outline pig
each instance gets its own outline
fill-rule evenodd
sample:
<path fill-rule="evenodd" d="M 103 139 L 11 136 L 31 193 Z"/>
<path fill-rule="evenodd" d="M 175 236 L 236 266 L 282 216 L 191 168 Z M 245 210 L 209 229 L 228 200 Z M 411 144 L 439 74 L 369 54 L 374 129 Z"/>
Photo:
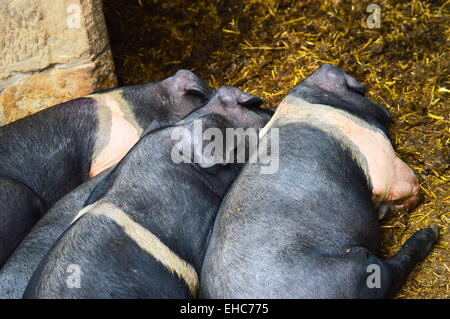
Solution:
<path fill-rule="evenodd" d="M 8 259 L 0 270 L 0 299 L 20 299 L 30 279 L 42 258 L 49 252 L 59 237 L 70 225 L 79 210 L 81 210 L 91 193 L 100 181 L 107 176 L 114 166 L 85 182 L 70 192 L 61 199 L 34 225 L 32 229 L 20 243 Z"/>
<path fill-rule="evenodd" d="M 205 103 L 211 93 L 211 89 L 196 75 L 186 70 L 180 70 L 173 76 L 159 82 L 154 82 L 103 91 L 60 104 L 0 128 L 0 202 L 5 203 L 0 214 L 0 266 L 43 214 L 69 191 L 117 163 L 139 139 L 145 129 L 176 122 Z"/>
<path fill-rule="evenodd" d="M 236 88 L 225 86 L 218 89 L 207 105 L 193 112 L 176 126 L 162 128 L 141 138 L 128 154 L 94 190 L 68 230 L 63 233 L 49 253 L 43 258 L 25 290 L 24 298 L 189 298 L 197 296 L 198 276 L 206 248 L 206 240 L 222 197 L 243 164 L 220 157 L 211 163 L 197 146 L 201 143 L 196 135 L 192 136 L 198 117 L 202 121 L 203 129 L 214 128 L 223 133 L 229 128 L 262 128 L 271 118 L 270 112 L 259 108 L 262 101 L 259 97 L 243 92 Z M 174 135 L 179 128 L 184 128 L 190 137 L 187 142 L 177 141 Z M 172 156 L 185 146 L 194 152 L 182 152 L 181 159 Z M 225 143 L 225 154 L 236 151 L 236 147 L 230 147 Z M 67 274 L 77 271 L 78 279 L 72 277 L 76 273 Z"/>
<path fill-rule="evenodd" d="M 112 169 L 111 168 L 96 176 L 79 186 L 61 199 L 42 217 L 9 258 L 0 271 L 0 299 L 16 299 L 21 298 L 28 282 L 40 261 L 44 256 L 52 247 L 60 235 L 69 227 L 71 222 L 81 208 L 82 209 L 90 194 L 98 184 Z M 190 121 L 205 115 L 209 112 L 207 108 L 203 108 L 189 116 Z M 151 129 L 147 129 L 147 134 L 151 133 Z M 251 107 L 248 103 L 246 107 Z M 218 108 L 216 112 L 221 111 Z"/>
<path fill-rule="evenodd" d="M 226 194 L 216 218 L 201 272 L 201 284 L 199 296 L 205 298 L 388 298 L 393 297 L 413 267 L 425 258 L 438 238 L 437 226 L 423 228 L 412 235 L 395 255 L 387 259 L 379 258 L 380 232 L 378 214 L 383 206 L 392 210 L 412 208 L 418 201 L 417 181 L 413 173 L 394 153 L 387 134 L 391 119 L 387 109 L 364 98 L 365 87 L 341 69 L 326 63 L 317 71 L 290 91 L 278 107 L 273 117 L 260 133 L 260 145 L 278 145 L 279 165 L 277 171 L 270 174 L 261 174 L 262 161 L 246 164 Z M 278 140 L 268 134 L 273 130 L 278 130 Z M 264 148 L 259 149 L 264 154 Z"/>

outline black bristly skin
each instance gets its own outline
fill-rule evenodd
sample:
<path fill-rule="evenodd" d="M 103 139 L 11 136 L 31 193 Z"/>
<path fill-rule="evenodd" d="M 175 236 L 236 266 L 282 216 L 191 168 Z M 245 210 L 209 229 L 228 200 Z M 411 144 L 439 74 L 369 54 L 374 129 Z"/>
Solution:
<path fill-rule="evenodd" d="M 97 185 L 111 170 L 111 168 L 85 182 L 67 194 L 60 200 L 35 224 L 31 230 L 21 242 L 14 251 L 0 270 L 0 299 L 20 299 L 22 296 L 27 284 L 40 261 L 51 248 L 62 233 L 67 229 L 79 210 L 81 210 L 89 195 Z M 17 206 L 16 207 L 16 213 L 18 213 Z"/>
<path fill-rule="evenodd" d="M 394 296 L 413 266 L 424 259 L 438 238 L 438 227 L 428 227 L 416 232 L 393 258 L 383 259 L 378 257 L 380 242 L 379 223 L 372 200 L 372 193 L 363 170 L 346 147 L 335 137 L 306 123 L 284 123 L 275 121 L 273 127 L 279 127 L 279 171 L 273 174 L 261 175 L 261 163 L 246 164 L 223 200 L 217 216 L 202 268 L 201 277 L 200 297 L 207 298 L 388 298 Z M 343 71 L 330 65 L 325 65 L 289 93 L 311 103 L 324 104 L 345 110 L 386 132 L 390 119 L 386 110 L 363 97 L 364 87 Z M 372 271 L 369 265 L 377 265 L 380 271 L 380 288 L 368 288 L 367 280 Z M 263 139 L 270 139 L 271 135 L 267 134 Z"/>
<path fill-rule="evenodd" d="M 104 202 L 112 203 L 136 222 L 154 234 L 178 256 L 192 265 L 199 273 L 205 251 L 209 234 L 220 202 L 225 192 L 243 164 L 217 164 L 207 169 L 195 163 L 173 163 L 171 156 L 172 149 L 178 141 L 172 140 L 171 135 L 175 127 L 164 127 L 144 136 L 91 195 L 86 205 L 95 204 L 88 209 L 95 211 L 97 204 Z M 192 298 L 184 281 L 168 271 L 165 266 L 143 250 L 113 221 L 106 217 L 86 213 L 67 229 L 49 252 L 42 260 L 26 288 L 24 298 Z M 239 89 L 222 86 L 203 108 L 208 112 L 199 112 L 184 120 L 184 126 L 192 132 L 195 119 L 201 118 L 203 128 L 218 128 L 224 133 L 226 128 L 248 127 L 250 122 L 261 128 L 270 118 L 269 114 L 256 112 L 239 105 Z M 69 264 L 78 264 L 82 270 L 81 289 L 68 289 L 66 283 L 67 276 L 66 269 Z M 232 98 L 226 104 L 221 97 L 225 96 Z M 252 100 L 256 97 L 248 95 Z"/>
<path fill-rule="evenodd" d="M 8 202 L 7 206 L 0 209 L 0 267 L 14 248 L 37 220 L 60 198 L 88 179 L 96 137 L 109 132 L 101 132 L 98 121 L 98 104 L 92 97 L 84 97 L 60 104 L 9 124 L 0 128 L 0 179 L 16 182 L 12 184 L 1 183 L 0 192 L 0 203 Z M 164 125 L 175 123 L 187 114 L 204 104 L 209 98 L 212 91 L 195 74 L 181 69 L 177 74 L 162 81 L 108 90 L 99 93 L 108 93 L 120 90 L 124 91 L 122 95 L 142 130 L 153 122 Z M 14 211 L 24 209 L 22 202 L 27 199 L 29 208 L 19 214 Z M 10 224 L 18 225 L 16 229 L 7 229 Z M 27 197 L 22 196 L 24 192 L 28 193 Z"/>

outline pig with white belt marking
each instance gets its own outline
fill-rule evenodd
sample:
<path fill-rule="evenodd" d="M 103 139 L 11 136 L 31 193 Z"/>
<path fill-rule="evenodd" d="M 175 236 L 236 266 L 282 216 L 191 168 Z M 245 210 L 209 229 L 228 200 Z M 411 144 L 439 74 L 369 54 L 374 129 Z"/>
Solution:
<path fill-rule="evenodd" d="M 0 128 L 0 201 L 2 205 L 0 213 L 0 266 L 41 216 L 59 199 L 77 186 L 119 162 L 140 137 L 144 130 L 152 126 L 164 125 L 176 122 L 192 111 L 203 105 L 212 91 L 202 80 L 189 71 L 181 70 L 171 77 L 161 81 L 108 90 L 60 104 Z M 22 201 L 27 201 L 27 206 Z"/>
<path fill-rule="evenodd" d="M 331 65 L 323 65 L 320 69 L 293 89 L 281 103 L 271 120 L 260 133 L 261 142 L 277 143 L 279 147 L 279 170 L 273 174 L 260 174 L 262 163 L 250 163 L 245 166 L 221 204 L 202 269 L 200 296 L 210 298 L 386 298 L 394 295 L 413 266 L 424 259 L 438 238 L 438 227 L 427 227 L 413 234 L 394 257 L 383 259 L 378 257 L 380 242 L 378 214 L 385 214 L 387 210 L 413 208 L 418 202 L 419 188 L 414 174 L 395 154 L 386 133 L 391 118 L 385 108 L 370 101 L 364 97 L 365 88 L 345 72 Z M 279 129 L 279 140 L 275 140 L 267 133 L 272 129 Z"/>
<path fill-rule="evenodd" d="M 203 129 L 213 128 L 218 129 L 224 134 L 227 128 L 261 128 L 270 120 L 271 114 L 259 108 L 261 99 L 232 87 L 221 87 L 205 106 L 192 113 L 183 121 L 184 125 L 164 128 L 143 137 L 107 178 L 98 185 L 69 229 L 60 237 L 51 251 L 41 262 L 29 283 L 24 294 L 24 298 L 190 298 L 196 296 L 198 285 L 198 276 L 206 247 L 206 240 L 222 197 L 243 164 L 223 161 L 212 166 L 204 164 L 203 153 L 196 148 L 197 139 L 192 139 L 189 147 L 194 149 L 194 155 L 202 160 L 198 163 L 192 162 L 192 157 L 183 153 L 190 161 L 177 164 L 172 157 L 172 151 L 180 146 L 179 141 L 173 139 L 173 131 L 183 126 L 191 133 L 195 128 L 194 120 L 201 116 Z M 75 264 L 80 271 L 79 288 L 69 287 L 67 283 L 68 276 L 67 269 Z"/>

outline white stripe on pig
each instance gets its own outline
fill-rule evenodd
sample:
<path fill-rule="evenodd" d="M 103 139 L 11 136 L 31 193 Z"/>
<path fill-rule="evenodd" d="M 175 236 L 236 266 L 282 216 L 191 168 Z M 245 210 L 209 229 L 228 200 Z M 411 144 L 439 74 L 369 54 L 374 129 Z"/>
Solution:
<path fill-rule="evenodd" d="M 143 130 L 138 124 L 134 116 L 127 103 L 123 98 L 120 91 L 107 93 L 90 95 L 88 97 L 95 99 L 98 107 L 98 118 L 99 124 L 89 176 L 91 178 L 99 174 L 105 170 L 118 163 L 138 141 L 141 135 Z"/>
<path fill-rule="evenodd" d="M 143 250 L 165 266 L 170 273 L 176 273 L 186 284 L 192 296 L 196 296 L 199 284 L 197 273 L 193 266 L 181 258 L 161 241 L 155 235 L 132 219 L 123 211 L 111 203 L 107 202 L 97 202 L 82 209 L 76 216 L 72 222 L 73 223 L 85 214 L 108 217 L 121 227 L 126 234 Z"/>
<path fill-rule="evenodd" d="M 418 202 L 419 188 L 416 177 L 412 171 L 401 159 L 397 157 L 387 136 L 379 129 L 345 111 L 326 105 L 310 103 L 301 98 L 288 95 L 280 104 L 271 120 L 260 132 L 260 138 L 265 135 L 274 124 L 279 127 L 291 123 L 305 123 L 315 127 L 337 138 L 341 144 L 350 149 L 354 157 L 362 167 L 372 187 L 372 199 L 375 205 L 392 202 L 396 210 L 413 207 Z"/>

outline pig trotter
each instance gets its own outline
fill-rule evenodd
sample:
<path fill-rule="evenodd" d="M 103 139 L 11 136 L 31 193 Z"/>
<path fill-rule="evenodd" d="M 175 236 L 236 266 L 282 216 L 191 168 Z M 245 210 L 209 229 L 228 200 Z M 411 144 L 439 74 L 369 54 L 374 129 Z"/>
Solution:
<path fill-rule="evenodd" d="M 438 241 L 439 229 L 437 226 L 433 226 L 424 228 L 414 233 L 404 244 L 398 253 L 384 263 L 391 269 L 391 287 L 389 297 L 393 297 L 404 282 L 407 276 L 411 271 L 415 265 L 422 261 L 426 258 L 434 244 Z"/>
<path fill-rule="evenodd" d="M 390 216 L 393 211 L 394 211 L 394 207 L 392 205 L 386 204 L 382 204 L 384 205 L 380 205 L 380 206 L 378 209 L 378 218 L 379 220 L 383 220 Z"/>
<path fill-rule="evenodd" d="M 411 271 L 414 265 L 424 260 L 429 253 L 433 245 L 437 242 L 439 234 L 439 230 L 438 226 L 433 226 L 431 227 L 427 227 L 420 230 L 413 234 L 404 244 L 400 250 L 395 256 L 391 258 L 390 263 L 395 266 L 407 272 Z"/>

